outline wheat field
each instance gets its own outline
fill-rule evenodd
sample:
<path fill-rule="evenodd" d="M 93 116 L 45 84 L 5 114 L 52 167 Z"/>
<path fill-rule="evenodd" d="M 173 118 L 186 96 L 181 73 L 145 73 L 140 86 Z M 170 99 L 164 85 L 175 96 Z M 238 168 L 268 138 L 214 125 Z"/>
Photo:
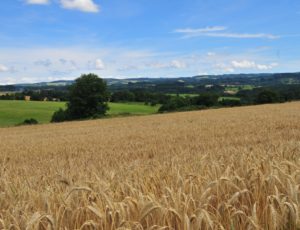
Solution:
<path fill-rule="evenodd" d="M 137 117 L 109 119 L 0 129 L 0 229 L 171 229 L 300 229 L 300 102 L 270 105 L 167 114 Z"/>

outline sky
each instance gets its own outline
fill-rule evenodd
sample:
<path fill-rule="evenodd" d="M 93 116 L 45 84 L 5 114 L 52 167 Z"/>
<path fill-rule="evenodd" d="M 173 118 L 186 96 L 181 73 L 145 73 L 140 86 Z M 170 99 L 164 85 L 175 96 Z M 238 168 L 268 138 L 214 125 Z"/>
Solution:
<path fill-rule="evenodd" d="M 74 79 L 85 73 L 94 73 L 104 78 L 161 77 L 186 77 L 198 75 L 249 73 L 300 72 L 300 0 L 294 0 L 108 0 L 1 0 L 0 15 L 0 84 L 27 83 L 59 80 L 63 79 L 68 80 Z"/>

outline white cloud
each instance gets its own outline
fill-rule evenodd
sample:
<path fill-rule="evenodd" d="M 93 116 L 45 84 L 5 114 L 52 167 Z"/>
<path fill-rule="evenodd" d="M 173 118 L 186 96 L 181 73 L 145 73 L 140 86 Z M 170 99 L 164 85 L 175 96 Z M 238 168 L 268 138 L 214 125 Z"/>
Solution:
<path fill-rule="evenodd" d="M 240 61 L 232 61 L 231 63 L 234 68 L 243 68 L 247 69 L 252 68 L 256 68 L 256 63 L 252 61 L 244 60 Z"/>
<path fill-rule="evenodd" d="M 113 77 L 117 78 L 134 77 L 166 77 L 193 76 L 200 72 L 209 74 L 244 73 L 273 72 L 274 69 L 287 72 L 295 71 L 299 70 L 299 61 L 294 63 L 287 61 L 280 63 L 280 70 L 277 66 L 277 59 L 264 54 L 259 54 L 247 51 L 234 53 L 226 49 L 225 51 L 220 49 L 214 50 L 197 51 L 185 54 L 158 52 L 154 50 L 132 49 L 125 47 L 71 47 L 53 47 L 49 48 L 45 47 L 27 48 L 0 48 L 0 61 L 5 67 L 0 67 L 1 71 L 5 70 L 6 72 L 0 73 L 0 83 L 11 83 L 13 78 L 16 83 L 27 82 L 39 82 L 51 80 L 66 79 L 74 79 L 84 73 L 93 72 L 104 78 Z M 211 56 L 207 55 L 210 52 L 216 52 Z"/>
<path fill-rule="evenodd" d="M 232 67 L 223 63 L 219 63 L 215 65 L 215 68 L 219 70 L 221 70 L 222 73 L 231 73 L 235 72 L 235 69 Z"/>
<path fill-rule="evenodd" d="M 208 51 L 207 56 L 211 57 L 216 56 L 216 53 L 212 52 L 209 52 Z"/>
<path fill-rule="evenodd" d="M 259 64 L 253 61 L 245 60 L 241 60 L 243 61 L 232 61 L 231 64 L 233 68 L 240 69 L 251 69 L 264 70 L 268 70 L 272 69 L 277 66 L 278 66 L 278 63 L 264 64 Z"/>
<path fill-rule="evenodd" d="M 103 70 L 105 67 L 104 62 L 100 59 L 96 59 L 95 64 L 95 68 L 98 70 Z"/>
<path fill-rule="evenodd" d="M 6 72 L 10 69 L 4 65 L 0 64 L 0 72 Z"/>
<path fill-rule="evenodd" d="M 183 69 L 187 67 L 186 63 L 182 61 L 177 60 L 173 60 L 170 64 L 170 68 L 171 67 L 178 69 Z"/>
<path fill-rule="evenodd" d="M 79 10 L 81 11 L 95 13 L 99 12 L 99 6 L 92 0 L 60 0 L 60 2 L 63 8 L 75 10 Z"/>
<path fill-rule="evenodd" d="M 34 4 L 45 5 L 50 3 L 50 1 L 48 0 L 26 0 L 26 3 L 29 4 Z"/>
<path fill-rule="evenodd" d="M 181 29 L 177 29 L 173 32 L 178 33 L 183 33 L 187 34 L 187 33 L 191 34 L 204 33 L 210 32 L 223 31 L 227 29 L 226 27 L 222 26 L 216 26 L 212 27 L 200 28 L 196 29 L 190 28 Z"/>
<path fill-rule="evenodd" d="M 281 37 L 275 35 L 262 33 L 255 34 L 245 33 L 204 33 L 203 36 L 216 37 L 229 38 L 233 38 L 250 39 L 261 38 L 272 39 L 276 39 Z"/>
<path fill-rule="evenodd" d="M 268 70 L 273 69 L 273 68 L 278 66 L 278 63 L 272 63 L 268 65 L 265 65 L 257 64 L 257 69 L 262 70 Z"/>
<path fill-rule="evenodd" d="M 202 37 L 204 36 L 209 37 L 215 37 L 230 38 L 251 39 L 257 39 L 261 38 L 270 39 L 276 39 L 281 37 L 272 34 L 262 33 L 237 33 L 225 32 L 227 31 L 227 27 L 221 26 L 216 26 L 214 27 L 210 27 L 193 29 L 191 28 L 181 29 L 177 29 L 173 32 L 177 33 L 184 34 L 183 38 Z"/>
<path fill-rule="evenodd" d="M 187 64 L 185 62 L 178 60 L 173 60 L 169 62 L 153 62 L 149 64 L 149 63 L 144 67 L 142 68 L 146 68 L 159 69 L 183 69 L 187 67 Z"/>

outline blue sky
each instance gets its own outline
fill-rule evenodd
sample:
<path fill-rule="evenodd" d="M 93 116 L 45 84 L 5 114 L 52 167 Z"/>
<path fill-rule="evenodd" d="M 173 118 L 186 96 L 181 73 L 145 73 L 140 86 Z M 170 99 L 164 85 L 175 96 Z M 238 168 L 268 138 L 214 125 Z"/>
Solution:
<path fill-rule="evenodd" d="M 28 82 L 51 81 L 61 79 L 73 79 L 84 73 L 93 72 L 104 78 L 111 77 L 121 78 L 132 77 L 170 77 L 191 76 L 202 74 L 252 73 L 265 72 L 293 72 L 300 71 L 300 0 L 294 0 L 151 0 L 1 0 L 0 17 L 0 84 Z"/>

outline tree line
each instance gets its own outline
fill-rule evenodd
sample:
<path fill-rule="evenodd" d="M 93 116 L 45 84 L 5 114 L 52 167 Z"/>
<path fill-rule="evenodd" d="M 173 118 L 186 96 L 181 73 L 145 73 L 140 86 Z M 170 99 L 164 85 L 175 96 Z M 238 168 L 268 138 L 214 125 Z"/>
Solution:
<path fill-rule="evenodd" d="M 143 89 L 123 90 L 110 93 L 106 82 L 94 74 L 85 74 L 80 77 L 66 90 L 57 91 L 53 90 L 26 91 L 18 93 L 2 95 L 0 99 L 24 99 L 24 96 L 31 96 L 31 100 L 38 100 L 58 98 L 62 101 L 67 101 L 67 108 L 56 111 L 53 115 L 52 122 L 59 122 L 71 120 L 75 120 L 104 117 L 109 109 L 108 102 L 142 102 L 148 105 L 155 105 L 160 104 L 159 112 L 185 111 L 205 109 L 215 107 L 228 107 L 272 103 L 279 103 L 296 100 L 300 100 L 300 84 L 290 85 L 277 85 L 269 87 L 260 87 L 249 90 L 241 90 L 234 96 L 237 98 L 222 98 L 224 93 L 219 86 L 213 86 L 195 96 L 190 96 L 172 95 L 164 93 L 154 92 L 148 92 Z"/>
<path fill-rule="evenodd" d="M 183 97 L 181 96 L 173 97 L 166 103 L 161 106 L 159 110 L 160 112 L 183 111 L 204 109 L 214 107 L 232 107 L 237 106 L 256 105 L 261 104 L 282 103 L 291 101 L 300 100 L 300 85 L 280 85 L 282 86 L 267 87 L 263 87 L 257 88 L 250 90 L 243 90 L 238 92 L 235 96 L 237 98 L 230 98 L 230 97 L 222 99 L 222 95 L 213 93 L 201 93 L 197 96 L 193 97 Z"/>

